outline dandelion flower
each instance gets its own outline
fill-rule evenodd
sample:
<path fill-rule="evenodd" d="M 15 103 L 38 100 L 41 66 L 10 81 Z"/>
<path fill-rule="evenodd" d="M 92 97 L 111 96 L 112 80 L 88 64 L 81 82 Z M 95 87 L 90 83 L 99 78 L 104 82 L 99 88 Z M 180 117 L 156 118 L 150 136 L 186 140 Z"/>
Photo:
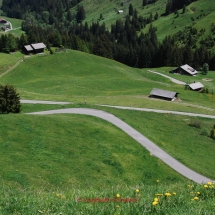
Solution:
<path fill-rule="evenodd" d="M 200 199 L 196 196 L 195 198 L 194 196 L 194 200 L 197 200 Z"/>
<path fill-rule="evenodd" d="M 212 185 L 208 187 L 211 188 L 211 189 L 215 187 Z"/>
<path fill-rule="evenodd" d="M 159 201 L 158 198 L 154 198 L 154 202 L 158 202 Z"/>
<path fill-rule="evenodd" d="M 116 197 L 119 198 L 120 196 L 120 194 L 116 194 Z"/>
<path fill-rule="evenodd" d="M 208 188 L 208 185 L 204 185 L 204 188 Z"/>
<path fill-rule="evenodd" d="M 198 195 L 200 195 L 200 192 L 197 192 Z"/>
<path fill-rule="evenodd" d="M 159 202 L 156 201 L 152 202 L 152 206 L 153 204 L 154 206 L 158 204 L 158 203 Z"/>
<path fill-rule="evenodd" d="M 157 183 L 161 182 L 159 181 L 161 180 L 156 180 Z"/>
<path fill-rule="evenodd" d="M 170 196 L 172 195 L 168 192 L 164 194 L 166 195 L 165 196 L 169 197 Z"/>
<path fill-rule="evenodd" d="M 57 197 L 61 196 L 59 195 L 61 194 L 56 194 Z"/>
<path fill-rule="evenodd" d="M 211 182 L 206 183 L 209 185 L 210 185 L 214 184 Z"/>
<path fill-rule="evenodd" d="M 118 206 L 117 204 L 116 208 L 120 208 L 119 204 Z"/>
<path fill-rule="evenodd" d="M 176 192 L 173 192 L 173 195 L 176 195 Z"/>
<path fill-rule="evenodd" d="M 136 192 L 139 193 L 139 189 L 136 189 Z"/>

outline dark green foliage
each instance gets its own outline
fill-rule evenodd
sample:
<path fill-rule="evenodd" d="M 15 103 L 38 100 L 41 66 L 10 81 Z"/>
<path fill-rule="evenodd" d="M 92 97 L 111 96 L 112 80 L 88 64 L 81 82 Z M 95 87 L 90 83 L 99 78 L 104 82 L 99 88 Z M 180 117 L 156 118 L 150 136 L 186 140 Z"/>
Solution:
<path fill-rule="evenodd" d="M 209 69 L 209 65 L 206 63 L 204 63 L 203 66 L 202 70 L 202 74 L 206 75 L 207 74 Z"/>
<path fill-rule="evenodd" d="M 18 93 L 17 93 L 15 88 L 11 85 L 8 85 L 8 84 L 4 86 L 2 85 L 0 85 L 0 112 L 3 113 L 19 113 L 21 110 L 20 98 Z"/>
<path fill-rule="evenodd" d="M 190 124 L 189 122 L 189 126 L 197 128 L 201 128 L 202 124 L 201 126 L 201 121 L 195 119 L 191 119 Z"/>
<path fill-rule="evenodd" d="M 214 128 L 212 128 L 210 132 L 210 138 L 215 139 L 215 135 Z"/>
<path fill-rule="evenodd" d="M 85 11 L 83 6 L 79 6 L 77 9 L 76 17 L 76 21 L 79 23 L 80 23 L 84 20 L 86 16 Z"/>

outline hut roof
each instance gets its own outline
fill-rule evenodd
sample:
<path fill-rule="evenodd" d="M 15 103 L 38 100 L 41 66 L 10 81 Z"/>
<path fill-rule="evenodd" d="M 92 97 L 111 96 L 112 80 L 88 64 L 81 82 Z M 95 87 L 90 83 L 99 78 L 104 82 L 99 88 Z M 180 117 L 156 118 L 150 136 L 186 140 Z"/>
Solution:
<path fill-rule="evenodd" d="M 31 44 L 31 46 L 32 46 L 34 50 L 46 48 L 45 44 L 43 43 L 38 43 L 34 44 Z"/>
<path fill-rule="evenodd" d="M 158 88 L 153 88 L 153 89 L 150 94 L 150 96 L 157 96 L 166 98 L 171 99 L 172 99 L 179 93 L 175 92 L 166 90 L 156 89 Z"/>
<path fill-rule="evenodd" d="M 193 90 L 200 89 L 204 87 L 204 85 L 199 82 L 195 82 L 197 83 L 193 83 L 188 86 Z"/>
<path fill-rule="evenodd" d="M 182 66 L 180 66 L 183 70 L 192 75 L 196 75 L 198 72 L 193 68 L 187 64 L 186 64 Z"/>
<path fill-rule="evenodd" d="M 30 46 L 32 45 L 27 45 L 25 46 L 24 46 L 27 51 L 32 51 L 34 49 Z"/>

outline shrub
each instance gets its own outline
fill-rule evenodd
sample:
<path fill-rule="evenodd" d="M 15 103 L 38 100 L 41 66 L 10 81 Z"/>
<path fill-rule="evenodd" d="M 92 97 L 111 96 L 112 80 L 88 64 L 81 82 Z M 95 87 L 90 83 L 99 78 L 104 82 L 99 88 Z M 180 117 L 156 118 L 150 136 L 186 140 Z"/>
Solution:
<path fill-rule="evenodd" d="M 201 128 L 201 124 L 203 124 L 198 120 L 194 119 L 190 119 L 192 120 L 190 121 L 189 126 L 199 128 Z"/>

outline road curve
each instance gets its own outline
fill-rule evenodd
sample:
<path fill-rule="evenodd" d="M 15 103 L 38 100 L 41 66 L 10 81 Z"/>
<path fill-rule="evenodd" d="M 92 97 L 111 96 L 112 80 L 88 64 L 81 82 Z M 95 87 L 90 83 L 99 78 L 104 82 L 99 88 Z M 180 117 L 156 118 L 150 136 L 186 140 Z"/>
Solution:
<path fill-rule="evenodd" d="M 64 109 L 45 111 L 29 113 L 26 114 L 42 115 L 53 114 L 81 114 L 93 116 L 100 118 L 109 122 L 113 124 L 122 130 L 148 150 L 150 153 L 162 160 L 162 161 L 181 174 L 191 180 L 198 183 L 206 183 L 212 180 L 199 174 L 188 168 L 179 162 L 164 151 L 140 133 L 124 122 L 117 117 L 111 114 L 104 111 L 100 110 L 85 108 L 67 108 L 69 109 Z"/>
<path fill-rule="evenodd" d="M 184 85 L 186 85 L 186 83 L 171 77 L 158 72 L 152 71 L 153 70 L 148 70 L 148 72 L 149 72 L 160 75 L 171 80 L 173 82 L 177 84 Z"/>

